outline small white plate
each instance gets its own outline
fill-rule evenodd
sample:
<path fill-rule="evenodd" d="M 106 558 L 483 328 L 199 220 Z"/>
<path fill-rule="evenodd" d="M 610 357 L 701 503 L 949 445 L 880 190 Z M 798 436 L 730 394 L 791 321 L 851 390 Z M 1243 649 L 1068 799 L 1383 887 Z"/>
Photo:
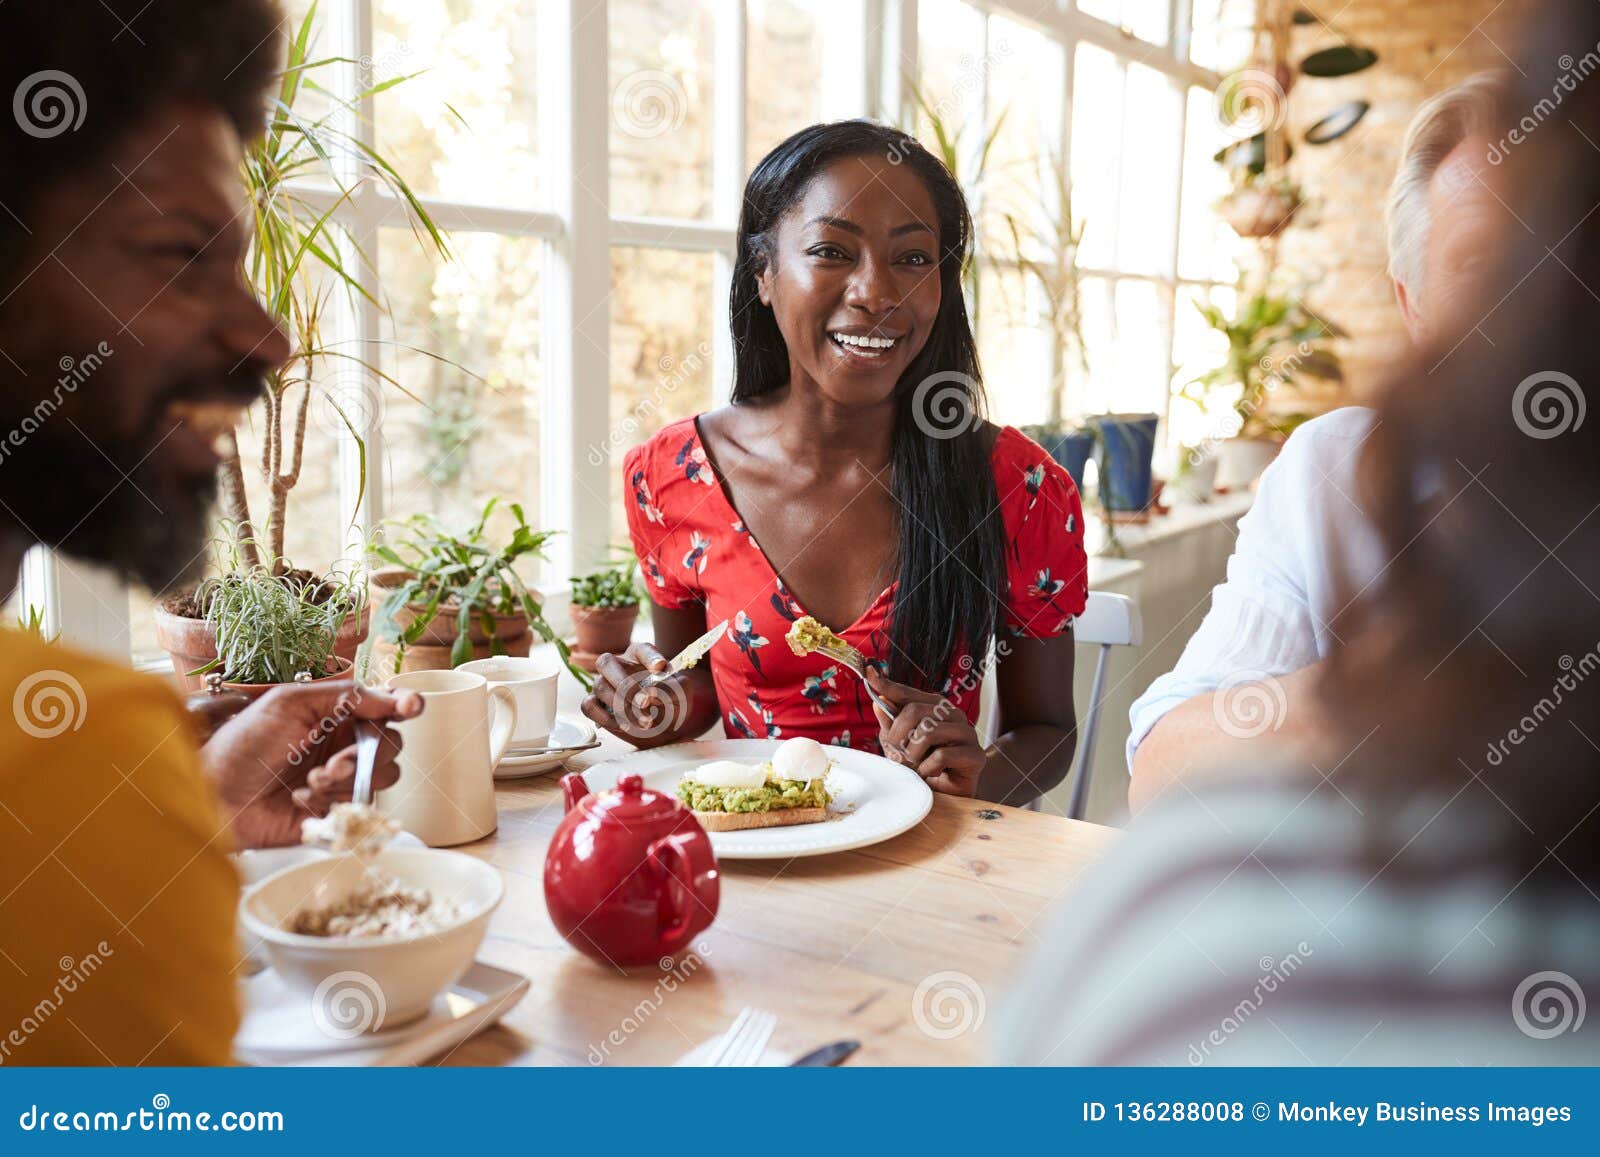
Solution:
<path fill-rule="evenodd" d="M 596 729 L 590 721 L 577 717 L 559 717 L 549 737 L 538 747 L 553 747 L 559 749 L 544 754 L 530 755 L 518 755 L 514 746 L 509 748 L 493 773 L 496 780 L 524 778 L 544 773 L 560 765 L 578 750 L 585 749 L 596 740 Z"/>
<path fill-rule="evenodd" d="M 304 993 L 296 995 L 268 968 L 241 983 L 246 1011 L 233 1044 L 235 1058 L 242 1063 L 257 1066 L 398 1066 L 418 1064 L 450 1049 L 502 1018 L 525 995 L 530 982 L 519 974 L 477 962 L 449 990 L 436 999 L 431 1010 L 419 1020 L 391 1029 L 349 1037 L 332 1037 L 317 1026 Z"/>
<path fill-rule="evenodd" d="M 812 824 L 739 831 L 709 833 L 715 854 L 722 859 L 772 859 L 818 855 L 860 848 L 895 837 L 919 823 L 932 808 L 932 790 L 912 770 L 875 755 L 849 748 L 827 748 L 832 765 L 826 784 L 833 799 L 828 820 Z M 718 759 L 757 763 L 769 758 L 781 743 L 776 740 L 723 740 L 696 741 L 628 754 L 586 770 L 583 775 L 591 791 L 609 790 L 622 775 L 639 774 L 650 788 L 672 795 L 685 770 Z"/>

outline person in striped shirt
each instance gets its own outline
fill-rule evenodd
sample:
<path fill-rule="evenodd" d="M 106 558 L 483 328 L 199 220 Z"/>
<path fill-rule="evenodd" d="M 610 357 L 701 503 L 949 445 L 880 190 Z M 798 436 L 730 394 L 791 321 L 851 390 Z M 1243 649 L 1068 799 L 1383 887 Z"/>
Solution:
<path fill-rule="evenodd" d="M 1559 71 L 1562 55 L 1600 42 L 1600 10 L 1567 0 L 1527 27 L 1529 42 L 1499 117 L 1507 127 L 1489 180 L 1523 225 L 1489 261 L 1482 294 L 1461 304 L 1380 396 L 1360 475 L 1386 555 L 1381 580 L 1363 596 L 1316 686 L 1315 702 L 1334 734 L 1326 750 L 1283 766 L 1237 766 L 1164 795 L 1040 930 L 1041 942 L 998 1019 L 997 1060 L 1014 1064 L 1600 1064 L 1600 1018 L 1587 1016 L 1587 1000 L 1600 998 L 1600 423 L 1585 420 L 1586 392 L 1600 385 L 1600 353 L 1593 341 L 1600 262 L 1600 150 L 1600 88 Z M 1237 717 L 1271 722 L 1287 708 L 1269 681 L 1236 689 L 1258 699 Z"/>

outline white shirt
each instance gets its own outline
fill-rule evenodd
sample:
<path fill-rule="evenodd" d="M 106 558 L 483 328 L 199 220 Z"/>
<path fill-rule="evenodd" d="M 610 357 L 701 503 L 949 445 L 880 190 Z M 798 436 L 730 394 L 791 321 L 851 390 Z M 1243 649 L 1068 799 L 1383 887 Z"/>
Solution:
<path fill-rule="evenodd" d="M 1348 406 L 1300 425 L 1261 477 L 1253 507 L 1240 521 L 1235 551 L 1228 561 L 1226 580 L 1213 589 L 1211 608 L 1185 649 L 1175 669 L 1157 679 L 1130 708 L 1131 731 L 1126 750 L 1130 770 L 1138 744 L 1164 714 L 1186 700 L 1237 683 L 1292 673 L 1319 661 L 1337 643 L 1340 620 L 1350 601 L 1380 576 L 1385 562 L 1376 529 L 1360 507 L 1357 480 L 1361 445 L 1373 425 L 1373 410 Z"/>

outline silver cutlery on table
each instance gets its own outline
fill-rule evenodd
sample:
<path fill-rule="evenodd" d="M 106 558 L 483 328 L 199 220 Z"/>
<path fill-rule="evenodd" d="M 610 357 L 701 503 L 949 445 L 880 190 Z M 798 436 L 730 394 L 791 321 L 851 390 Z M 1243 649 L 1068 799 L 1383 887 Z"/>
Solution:
<path fill-rule="evenodd" d="M 789 1067 L 830 1067 L 840 1065 L 862 1046 L 858 1040 L 840 1040 L 822 1046 L 791 1062 Z"/>
<path fill-rule="evenodd" d="M 721 1038 L 708 1063 L 709 1067 L 753 1067 L 758 1066 L 778 1021 L 773 1014 L 747 1006 L 741 1011 Z"/>
<path fill-rule="evenodd" d="M 723 620 L 692 642 L 670 660 L 666 671 L 652 673 L 642 680 L 635 691 L 646 691 L 676 674 L 694 667 L 726 633 L 729 624 L 727 620 Z"/>

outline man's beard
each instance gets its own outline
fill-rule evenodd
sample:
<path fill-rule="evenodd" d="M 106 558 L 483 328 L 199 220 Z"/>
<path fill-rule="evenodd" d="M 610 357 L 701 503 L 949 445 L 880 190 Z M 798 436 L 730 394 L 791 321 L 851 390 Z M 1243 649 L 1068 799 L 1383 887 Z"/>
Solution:
<path fill-rule="evenodd" d="M 157 469 L 154 450 L 166 432 L 149 431 L 133 440 L 91 442 L 57 414 L 44 420 L 20 447 L 0 441 L 0 518 L 14 519 L 29 536 L 68 555 L 113 569 L 124 581 L 135 582 L 157 592 L 201 577 L 217 488 L 216 477 L 181 476 Z"/>

